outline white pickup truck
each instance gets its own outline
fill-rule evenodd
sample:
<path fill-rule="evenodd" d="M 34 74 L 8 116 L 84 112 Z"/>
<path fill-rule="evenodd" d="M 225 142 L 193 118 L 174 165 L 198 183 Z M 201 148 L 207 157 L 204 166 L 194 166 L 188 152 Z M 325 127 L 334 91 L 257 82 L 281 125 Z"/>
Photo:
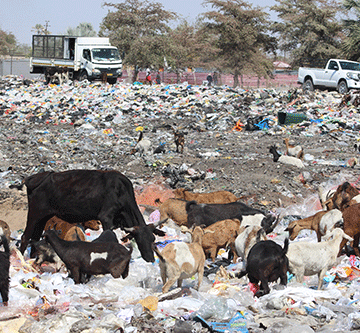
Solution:
<path fill-rule="evenodd" d="M 330 59 L 327 63 L 325 69 L 300 67 L 298 71 L 298 83 L 302 84 L 303 89 L 312 91 L 316 88 L 335 89 L 342 94 L 347 93 L 349 89 L 360 89 L 360 63 L 348 60 Z"/>

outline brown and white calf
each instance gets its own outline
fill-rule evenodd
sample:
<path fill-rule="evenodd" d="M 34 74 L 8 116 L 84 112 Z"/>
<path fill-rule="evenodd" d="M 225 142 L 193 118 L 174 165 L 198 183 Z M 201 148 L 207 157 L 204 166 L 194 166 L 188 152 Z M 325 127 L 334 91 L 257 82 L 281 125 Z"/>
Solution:
<path fill-rule="evenodd" d="M 204 233 L 201 227 L 195 227 L 192 233 L 192 243 L 178 242 L 174 242 L 169 244 L 160 252 L 156 246 L 154 246 L 154 250 L 160 259 L 159 263 L 163 285 L 162 290 L 165 294 L 175 282 L 178 281 L 177 286 L 181 287 L 183 280 L 191 277 L 198 273 L 198 281 L 197 290 L 200 286 L 203 278 L 205 259 L 205 255 L 202 246 L 202 241 Z"/>

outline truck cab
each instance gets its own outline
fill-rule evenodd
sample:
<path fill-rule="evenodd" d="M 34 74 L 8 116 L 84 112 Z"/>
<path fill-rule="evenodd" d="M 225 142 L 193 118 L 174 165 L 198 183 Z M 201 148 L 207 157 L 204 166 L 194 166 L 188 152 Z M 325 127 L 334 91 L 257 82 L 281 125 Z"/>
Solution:
<path fill-rule="evenodd" d="M 54 78 L 66 75 L 71 79 L 86 80 L 105 80 L 111 83 L 116 83 L 118 77 L 122 76 L 122 61 L 118 49 L 110 44 L 109 38 L 97 37 L 75 37 L 55 35 L 33 35 L 33 53 L 30 62 L 30 73 L 40 73 L 45 74 L 47 82 L 51 82 Z"/>

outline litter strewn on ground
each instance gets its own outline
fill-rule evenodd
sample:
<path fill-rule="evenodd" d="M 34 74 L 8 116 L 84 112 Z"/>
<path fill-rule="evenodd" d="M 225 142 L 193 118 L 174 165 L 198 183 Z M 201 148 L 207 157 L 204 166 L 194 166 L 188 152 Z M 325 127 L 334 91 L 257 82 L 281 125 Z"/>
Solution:
<path fill-rule="evenodd" d="M 360 119 L 355 94 L 351 93 L 347 99 L 335 92 L 318 92 L 302 94 L 300 90 L 253 90 L 185 85 L 113 85 L 86 82 L 70 82 L 61 86 L 45 86 L 39 81 L 33 82 L 12 76 L 0 79 L 0 175 L 1 203 L 11 202 L 11 209 L 24 208 L 24 203 L 7 186 L 20 182 L 25 177 L 43 170 L 63 171 L 73 169 L 115 169 L 127 175 L 133 182 L 138 204 L 153 206 L 154 212 L 143 211 L 147 221 L 154 222 L 159 219 L 155 200 L 164 201 L 172 196 L 173 188 L 183 187 L 200 192 L 224 189 L 231 190 L 248 204 L 280 214 L 281 222 L 269 236 L 281 246 L 288 235 L 284 230 L 292 217 L 309 216 L 321 210 L 318 193 L 320 185 L 327 191 L 346 181 L 356 185 L 359 180 L 358 150 L 353 147 L 359 141 Z M 144 332 L 332 332 L 344 332 L 360 329 L 360 258 L 341 256 L 334 268 L 327 272 L 324 290 L 317 290 L 317 276 L 306 277 L 301 285 L 289 274 L 286 289 L 271 283 L 271 293 L 261 298 L 254 298 L 254 288 L 246 278 L 234 279 L 234 274 L 242 269 L 242 261 L 234 264 L 227 260 L 227 253 L 221 250 L 215 263 L 207 260 L 204 280 L 199 291 L 194 290 L 197 277 L 185 280 L 182 288 L 172 287 L 167 295 L 161 294 L 162 283 L 158 263 L 147 263 L 141 258 L 135 244 L 129 274 L 125 280 L 104 276 L 93 276 L 87 284 L 76 285 L 66 272 L 44 273 L 32 266 L 32 260 L 25 256 L 26 264 L 13 252 L 12 259 L 9 307 L 0 307 L 0 332 Z M 274 143 L 281 154 L 285 153 L 285 136 L 304 147 L 304 169 L 274 163 L 268 148 Z M 170 220 L 163 228 L 168 234 L 156 240 L 161 243 L 188 239 Z M 151 142 L 151 150 L 145 154 L 130 154 L 130 150 L 136 145 L 140 128 Z M 184 154 L 177 154 L 172 127 L 186 131 Z M 297 239 L 317 242 L 315 233 L 304 229 Z M 13 237 L 19 239 L 22 230 L 13 230 Z M 94 239 L 98 233 L 87 232 L 88 240 Z M 163 146 L 162 152 L 154 154 L 153 149 Z"/>

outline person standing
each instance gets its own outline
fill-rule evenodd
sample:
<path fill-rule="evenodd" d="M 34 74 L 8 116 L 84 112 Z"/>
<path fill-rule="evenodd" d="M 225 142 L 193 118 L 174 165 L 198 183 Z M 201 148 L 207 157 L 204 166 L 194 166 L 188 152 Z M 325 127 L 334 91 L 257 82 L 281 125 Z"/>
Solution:
<path fill-rule="evenodd" d="M 158 86 L 161 82 L 160 72 L 158 70 L 156 77 L 156 84 L 158 84 Z"/>
<path fill-rule="evenodd" d="M 148 82 L 151 86 L 152 85 L 151 76 L 151 72 L 149 66 L 146 70 L 146 81 L 145 79 L 146 85 Z"/>
<path fill-rule="evenodd" d="M 207 77 L 208 85 L 209 86 L 213 85 L 212 84 L 213 78 L 210 72 Z"/>

